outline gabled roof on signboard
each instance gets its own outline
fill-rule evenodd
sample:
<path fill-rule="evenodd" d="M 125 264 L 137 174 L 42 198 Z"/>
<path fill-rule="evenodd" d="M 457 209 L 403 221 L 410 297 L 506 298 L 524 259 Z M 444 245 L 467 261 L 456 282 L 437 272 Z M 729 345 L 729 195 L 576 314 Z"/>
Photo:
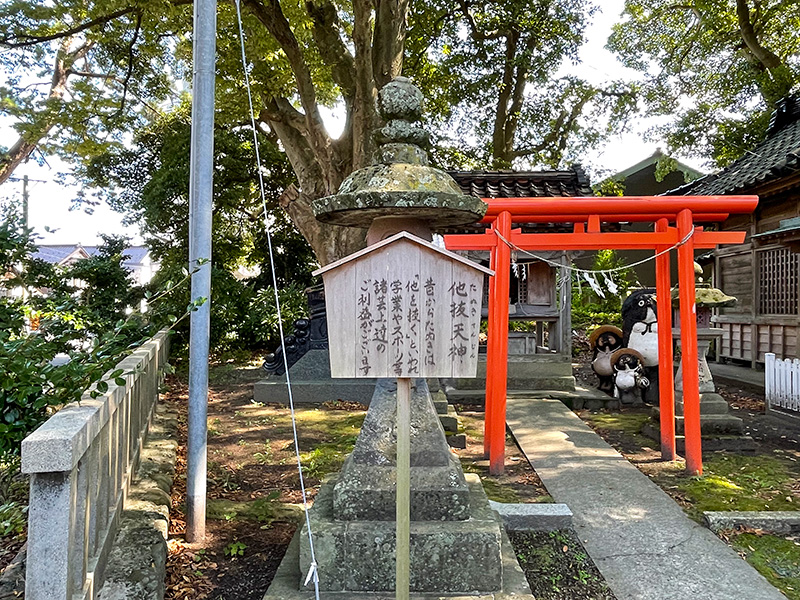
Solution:
<path fill-rule="evenodd" d="M 514 171 L 510 170 L 496 171 L 481 170 L 471 171 L 447 171 L 455 180 L 464 194 L 485 198 L 546 197 L 569 197 L 594 195 L 591 189 L 590 180 L 580 165 L 574 165 L 566 170 L 540 171 Z"/>
<path fill-rule="evenodd" d="M 433 244 L 415 236 L 406 231 L 402 231 L 381 241 L 376 243 L 316 270 L 311 274 L 314 276 L 320 275 L 340 267 L 363 257 L 395 242 L 401 239 L 405 239 L 415 244 L 437 253 L 444 257 L 458 262 L 492 276 L 494 271 L 454 253 Z"/>
<path fill-rule="evenodd" d="M 768 185 L 781 179 L 800 173 L 800 95 L 795 94 L 780 101 L 772 116 L 766 139 L 739 159 L 721 171 L 707 175 L 690 183 L 670 191 L 668 194 L 698 195 L 715 195 L 749 191 L 764 185 Z"/>

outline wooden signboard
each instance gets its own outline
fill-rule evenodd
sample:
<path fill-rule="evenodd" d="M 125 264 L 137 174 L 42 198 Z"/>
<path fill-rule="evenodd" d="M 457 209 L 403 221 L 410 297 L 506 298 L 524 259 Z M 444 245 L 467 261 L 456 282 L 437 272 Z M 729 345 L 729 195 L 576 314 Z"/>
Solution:
<path fill-rule="evenodd" d="M 484 274 L 493 275 L 493 271 L 405 232 L 401 232 L 314 272 L 324 277 L 332 378 L 413 377 L 476 377 L 478 342 Z"/>

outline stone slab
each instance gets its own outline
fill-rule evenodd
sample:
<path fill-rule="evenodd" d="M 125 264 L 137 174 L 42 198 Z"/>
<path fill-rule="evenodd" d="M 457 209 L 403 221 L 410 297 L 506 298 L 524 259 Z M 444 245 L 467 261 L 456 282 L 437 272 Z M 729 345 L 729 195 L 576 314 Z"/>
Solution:
<path fill-rule="evenodd" d="M 703 453 L 722 451 L 732 452 L 740 454 L 755 454 L 756 448 L 756 443 L 749 435 L 740 435 L 712 436 L 704 435 L 701 441 Z M 649 422 L 643 425 L 641 433 L 646 436 L 656 441 L 660 441 L 660 428 L 658 422 L 656 421 L 651 423 Z M 685 449 L 685 437 L 682 435 L 676 435 L 676 450 L 680 455 L 684 455 Z"/>
<path fill-rule="evenodd" d="M 800 533 L 800 512 L 790 511 L 707 511 L 703 513 L 706 526 L 714 532 L 741 527 L 746 527 L 783 535 Z"/>
<path fill-rule="evenodd" d="M 785 600 L 784 596 L 733 550 L 706 528 L 688 518 L 677 504 L 634 466 L 607 444 L 561 402 L 551 399 L 512 399 L 507 404 L 507 422 L 518 443 L 554 499 L 567 504 L 573 513 L 574 527 L 586 549 L 618 600 L 684 600 L 691 597 L 711 600 L 751 599 L 766 600 Z"/>
<path fill-rule="evenodd" d="M 437 411 L 441 423 L 443 428 L 446 433 L 456 433 L 458 430 L 458 416 L 455 407 L 448 404 L 447 413 L 443 415 Z"/>
<path fill-rule="evenodd" d="M 297 404 L 320 404 L 325 402 L 348 401 L 358 402 L 365 405 L 369 404 L 373 393 L 375 384 L 374 380 L 345 379 L 332 380 L 306 381 L 298 381 L 292 380 L 292 391 L 293 401 Z M 271 380 L 262 380 L 254 383 L 254 401 L 264 403 L 277 403 L 288 404 L 288 393 L 285 381 Z"/>
<path fill-rule="evenodd" d="M 500 503 L 489 500 L 489 506 L 501 516 L 506 531 L 549 531 L 572 528 L 572 513 L 566 504 L 544 503 Z"/>
<path fill-rule="evenodd" d="M 700 422 L 702 435 L 735 435 L 742 434 L 744 427 L 742 419 L 728 414 L 706 414 L 701 416 Z M 676 415 L 676 434 L 684 435 L 684 418 Z"/>
<path fill-rule="evenodd" d="M 313 404 L 340 401 L 355 401 L 366 405 L 370 402 L 375 386 L 376 379 L 357 379 L 339 378 L 335 379 L 331 378 L 329 349 L 311 348 L 296 363 L 291 366 L 289 372 L 292 385 L 292 399 L 297 404 Z M 288 395 L 285 374 L 269 375 L 254 384 L 254 401 L 265 403 L 288 403 Z"/>

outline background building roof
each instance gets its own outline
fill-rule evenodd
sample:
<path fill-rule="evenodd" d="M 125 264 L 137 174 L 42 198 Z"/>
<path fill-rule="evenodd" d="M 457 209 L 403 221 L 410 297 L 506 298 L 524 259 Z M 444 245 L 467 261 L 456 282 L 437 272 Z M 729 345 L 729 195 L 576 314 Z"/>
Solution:
<path fill-rule="evenodd" d="M 788 176 L 800 173 L 800 96 L 794 95 L 781 101 L 772 116 L 766 139 L 757 146 L 726 168 L 716 173 L 707 175 L 695 181 L 671 191 L 670 194 L 699 195 L 718 195 L 746 191 L 771 183 Z"/>
<path fill-rule="evenodd" d="M 548 197 L 593 196 L 588 176 L 579 165 L 574 165 L 568 170 L 556 171 L 448 171 L 455 180 L 464 194 L 485 198 Z"/>

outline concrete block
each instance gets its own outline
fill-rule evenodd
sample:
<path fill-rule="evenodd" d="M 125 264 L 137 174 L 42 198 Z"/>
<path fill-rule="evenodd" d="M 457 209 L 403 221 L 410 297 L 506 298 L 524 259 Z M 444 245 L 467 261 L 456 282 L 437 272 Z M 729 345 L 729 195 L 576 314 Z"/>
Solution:
<path fill-rule="evenodd" d="M 727 529 L 733 529 L 740 526 L 763 530 L 767 532 L 784 535 L 800 533 L 800 513 L 793 511 L 708 511 L 703 513 L 706 526 L 715 532 Z"/>
<path fill-rule="evenodd" d="M 500 515 L 507 531 L 548 531 L 572 528 L 572 513 L 566 504 L 538 503 L 498 503 L 490 500 L 488 505 Z"/>

